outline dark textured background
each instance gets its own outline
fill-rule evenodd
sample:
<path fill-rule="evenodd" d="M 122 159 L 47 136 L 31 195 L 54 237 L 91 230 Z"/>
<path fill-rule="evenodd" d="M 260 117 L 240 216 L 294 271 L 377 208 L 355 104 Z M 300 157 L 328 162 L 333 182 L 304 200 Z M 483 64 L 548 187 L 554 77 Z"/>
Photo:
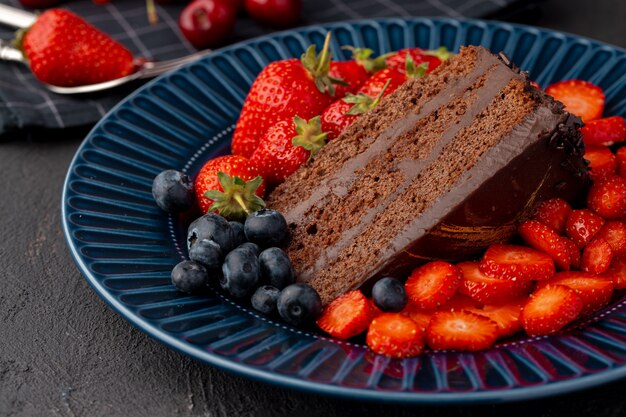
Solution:
<path fill-rule="evenodd" d="M 55 132 L 35 132 L 25 141 L 12 141 L 0 145 L 0 231 L 1 286 L 0 293 L 0 416 L 195 416 L 202 417 L 243 416 L 322 416 L 326 417 L 363 416 L 451 417 L 458 416 L 528 417 L 577 416 L 611 417 L 626 416 L 626 380 L 571 394 L 540 400 L 514 404 L 450 407 L 408 407 L 347 401 L 304 394 L 243 379 L 195 362 L 147 337 L 118 316 L 99 299 L 79 273 L 69 255 L 60 227 L 60 198 L 66 169 L 85 132 L 80 130 Z M 548 0 L 540 10 L 531 11 L 514 19 L 546 27 L 568 31 L 626 47 L 626 1 Z"/>

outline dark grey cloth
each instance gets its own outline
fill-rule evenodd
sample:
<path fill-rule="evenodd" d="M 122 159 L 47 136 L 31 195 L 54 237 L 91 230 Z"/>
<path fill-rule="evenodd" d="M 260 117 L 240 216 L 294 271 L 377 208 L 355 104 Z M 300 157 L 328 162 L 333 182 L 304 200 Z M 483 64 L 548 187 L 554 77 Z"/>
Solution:
<path fill-rule="evenodd" d="M 24 65 L 11 62 L 0 62 L 0 134 L 16 130 L 32 128 L 61 128 L 90 125 L 102 117 L 112 106 L 138 86 L 138 83 L 103 93 L 86 96 L 62 96 L 49 92 L 40 85 Z M 144 0 L 113 0 L 105 5 L 97 5 L 89 0 L 75 0 L 61 3 L 60 7 L 68 8 L 84 18 L 122 43 L 136 55 L 159 60 L 176 58 L 195 51 L 177 29 L 177 18 L 185 3 L 158 6 L 160 20 L 157 25 L 151 26 L 147 20 Z M 443 15 L 453 17 L 482 17 L 493 14 L 517 2 L 517 0 L 305 0 L 302 25 L 351 19 L 397 16 L 428 16 Z M 271 32 L 271 29 L 260 26 L 246 16 L 239 16 L 234 35 L 228 42 L 233 42 Z M 13 37 L 12 29 L 0 27 L 0 38 L 7 40 Z M 19 0 L 0 0 L 0 2 L 19 7 Z"/>

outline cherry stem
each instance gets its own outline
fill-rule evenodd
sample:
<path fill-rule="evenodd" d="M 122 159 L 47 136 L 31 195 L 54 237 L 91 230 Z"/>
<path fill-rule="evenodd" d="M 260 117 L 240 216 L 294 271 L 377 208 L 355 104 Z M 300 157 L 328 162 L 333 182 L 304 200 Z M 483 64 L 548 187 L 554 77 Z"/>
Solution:
<path fill-rule="evenodd" d="M 146 8 L 147 12 L 148 20 L 151 25 L 154 25 L 158 23 L 158 16 L 155 5 L 154 0 L 146 0 Z"/>

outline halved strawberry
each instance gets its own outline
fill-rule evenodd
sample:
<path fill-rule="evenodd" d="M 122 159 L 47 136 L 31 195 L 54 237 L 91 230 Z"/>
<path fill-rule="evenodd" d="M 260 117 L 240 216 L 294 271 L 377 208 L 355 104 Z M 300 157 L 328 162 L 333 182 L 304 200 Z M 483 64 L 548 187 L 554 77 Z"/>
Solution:
<path fill-rule="evenodd" d="M 589 169 L 589 177 L 594 181 L 598 181 L 606 178 L 612 175 L 615 175 L 617 171 L 617 158 L 611 151 L 611 150 L 605 147 L 593 146 L 586 146 L 585 151 L 584 158 L 590 162 L 588 167 Z"/>
<path fill-rule="evenodd" d="M 590 189 L 587 198 L 587 207 L 605 219 L 618 219 L 626 215 L 626 179 L 614 175 L 606 178 L 593 184 Z"/>
<path fill-rule="evenodd" d="M 487 276 L 480 271 L 478 262 L 463 262 L 456 265 L 461 269 L 463 276 L 463 280 L 458 290 L 459 293 L 464 294 L 479 302 L 486 304 L 502 302 L 516 298 L 522 295 L 528 295 L 533 284 L 532 281 L 522 280 L 515 281 L 511 280 L 504 280 Z"/>
<path fill-rule="evenodd" d="M 554 275 L 555 271 L 554 261 L 550 256 L 542 252 L 523 246 L 514 245 L 494 244 L 489 247 L 483 256 L 479 265 L 480 270 L 486 275 L 494 278 L 508 280 L 525 280 L 523 281 L 549 279 Z"/>
<path fill-rule="evenodd" d="M 384 355 L 395 358 L 405 358 L 419 355 L 422 351 L 424 347 L 424 334 L 419 325 L 409 318 L 401 313 L 384 313 L 373 320 L 369 327 L 366 338 L 366 343 L 371 350 L 378 354 Z"/>
<path fill-rule="evenodd" d="M 566 244 L 561 236 L 547 226 L 537 221 L 531 220 L 523 223 L 519 226 L 518 231 L 521 236 L 528 245 L 551 256 L 559 270 L 569 270 L 571 257 L 570 252 Z"/>
<path fill-rule="evenodd" d="M 348 339 L 361 333 L 367 329 L 374 317 L 374 313 L 371 300 L 367 299 L 360 290 L 356 290 L 345 293 L 331 302 L 324 310 L 321 316 L 317 321 L 317 325 L 324 331 L 335 338 L 342 340 Z"/>
<path fill-rule="evenodd" d="M 566 245 L 568 250 L 570 254 L 570 269 L 576 269 L 580 268 L 581 260 L 581 252 L 577 245 L 576 245 L 572 239 L 563 236 L 563 240 Z"/>
<path fill-rule="evenodd" d="M 626 253 L 626 223 L 619 221 L 607 221 L 602 227 L 596 236 L 602 238 L 608 242 L 611 247 L 613 254 L 616 255 Z"/>
<path fill-rule="evenodd" d="M 611 279 L 606 277 L 596 276 L 587 272 L 570 271 L 557 273 L 554 278 L 537 284 L 537 290 L 552 285 L 562 285 L 574 290 L 582 300 L 583 307 L 579 315 L 582 317 L 593 313 L 608 304 L 611 298 L 613 291 L 613 284 Z"/>
<path fill-rule="evenodd" d="M 426 332 L 426 339 L 427 343 L 432 349 L 439 350 L 450 349 L 470 351 L 475 351 L 489 348 L 493 345 L 499 334 L 498 326 L 495 322 L 488 318 L 468 311 L 454 311 L 439 311 L 432 316 L 431 320 Z"/>
<path fill-rule="evenodd" d="M 602 276 L 611 280 L 615 289 L 626 289 L 626 254 L 621 254 L 614 257 L 609 270 L 605 272 Z"/>
<path fill-rule="evenodd" d="M 533 219 L 547 226 L 560 235 L 564 233 L 567 219 L 572 210 L 571 206 L 564 200 L 560 198 L 552 198 L 541 203 L 535 210 L 533 217 Z"/>
<path fill-rule="evenodd" d="M 581 270 L 587 272 L 594 274 L 600 274 L 608 270 L 613 257 L 613 253 L 611 247 L 607 241 L 600 237 L 595 237 L 583 250 L 581 262 Z"/>
<path fill-rule="evenodd" d="M 583 140 L 586 146 L 610 146 L 616 143 L 621 142 L 626 140 L 626 124 L 623 117 L 617 116 L 610 117 L 589 121 L 580 129 L 583 134 Z"/>
<path fill-rule="evenodd" d="M 622 178 L 626 178 L 626 146 L 625 146 L 618 149 L 615 154 L 617 159 L 618 169 L 617 168 L 618 176 L 619 174 Z"/>
<path fill-rule="evenodd" d="M 463 310 L 472 310 L 482 308 L 483 303 L 477 301 L 466 295 L 457 292 L 453 297 L 441 306 L 436 309 L 439 311 L 444 311 L 454 310 L 458 311 Z"/>
<path fill-rule="evenodd" d="M 548 285 L 533 292 L 525 304 L 522 308 L 521 319 L 522 324 L 526 332 L 531 336 L 549 335 L 561 329 L 566 325 L 577 318 L 583 308 L 583 302 L 580 297 L 575 291 L 568 287 L 563 285 Z"/>
<path fill-rule="evenodd" d="M 601 118 L 604 108 L 605 96 L 601 88 L 587 81 L 579 80 L 568 80 L 555 83 L 547 87 L 545 92 L 564 104 L 567 111 L 582 118 L 586 122 L 596 119 Z"/>
<path fill-rule="evenodd" d="M 573 210 L 568 219 L 566 225 L 566 235 L 573 240 L 578 247 L 582 249 L 599 231 L 605 222 L 604 219 L 587 209 L 583 209 L 579 210 Z"/>
<path fill-rule="evenodd" d="M 413 303 L 419 308 L 424 309 L 429 309 L 436 308 L 452 298 L 460 285 L 462 280 L 462 274 L 459 268 L 451 264 L 441 261 L 434 261 L 421 266 L 417 268 L 412 272 L 405 285 L 408 298 Z"/>
<path fill-rule="evenodd" d="M 484 316 L 495 322 L 498 326 L 498 337 L 506 337 L 514 334 L 522 330 L 522 327 L 520 319 L 522 307 L 528 297 L 521 298 L 503 303 L 495 304 L 487 304 L 481 309 L 471 310 L 473 313 Z"/>

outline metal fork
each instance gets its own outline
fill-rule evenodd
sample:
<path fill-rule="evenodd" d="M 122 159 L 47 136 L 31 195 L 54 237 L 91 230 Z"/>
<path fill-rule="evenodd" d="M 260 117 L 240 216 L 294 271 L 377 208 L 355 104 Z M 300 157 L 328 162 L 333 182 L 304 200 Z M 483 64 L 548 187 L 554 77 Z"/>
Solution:
<path fill-rule="evenodd" d="M 64 87 L 41 83 L 49 90 L 59 94 L 77 94 L 97 92 L 113 88 L 132 81 L 140 79 L 152 78 L 169 71 L 196 60 L 212 52 L 211 50 L 204 50 L 180 58 L 166 61 L 137 60 L 136 71 L 124 77 L 100 83 L 71 87 Z M 17 28 L 24 28 L 30 26 L 37 17 L 33 14 L 25 11 L 0 4 L 0 23 Z M 15 61 L 28 65 L 27 61 L 19 50 L 15 48 L 8 43 L 0 40 L 0 60 Z"/>

